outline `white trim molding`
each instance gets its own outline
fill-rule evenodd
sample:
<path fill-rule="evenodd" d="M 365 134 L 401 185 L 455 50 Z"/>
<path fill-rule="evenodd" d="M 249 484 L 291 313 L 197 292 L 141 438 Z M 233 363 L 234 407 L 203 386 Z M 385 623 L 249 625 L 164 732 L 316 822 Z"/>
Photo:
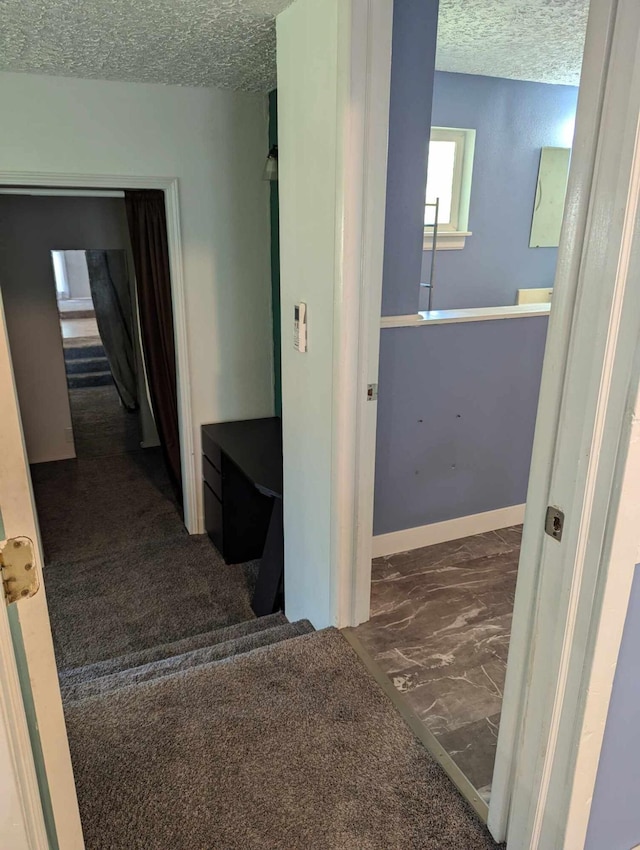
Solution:
<path fill-rule="evenodd" d="M 12 816 L 6 818 L 6 828 L 11 830 L 10 834 L 3 832 L 1 838 L 15 842 L 16 850 L 23 846 L 29 850 L 48 850 L 49 846 L 34 760 L 13 647 L 7 609 L 2 598 L 0 605 L 0 768 L 2 775 L 3 806 L 12 808 Z"/>
<path fill-rule="evenodd" d="M 80 174 L 68 173 L 0 171 L 0 188 L 22 194 L 51 194 L 51 190 L 68 195 L 108 197 L 120 196 L 124 189 L 162 189 L 165 194 L 165 199 L 175 336 L 179 426 L 181 450 L 184 519 L 187 530 L 192 534 L 200 533 L 204 530 L 202 517 L 198 514 L 197 479 L 195 461 L 193 413 L 191 395 L 191 379 L 186 312 L 186 300 L 183 267 L 178 184 L 178 179 L 173 177 L 139 177 L 128 175 Z"/>
<path fill-rule="evenodd" d="M 637 535 L 637 510 L 633 509 L 622 538 L 618 525 L 628 507 L 622 500 L 640 366 L 640 293 L 635 283 L 640 273 L 640 134 L 640 7 L 636 0 L 604 0 L 591 4 L 578 105 L 576 130 L 537 420 L 504 697 L 488 822 L 493 837 L 519 850 L 573 850 L 584 846 L 601 744 L 635 555 L 630 535 Z M 546 505 L 557 505 L 566 515 L 561 542 L 543 534 Z"/>
<path fill-rule="evenodd" d="M 368 385 L 377 382 L 379 355 L 379 331 L 376 324 L 381 308 L 384 242 L 393 6 L 389 0 L 340 0 L 340 12 L 343 37 L 342 76 L 349 84 L 341 89 L 342 100 L 341 208 L 336 220 L 336 244 L 340 246 L 341 278 L 335 305 L 334 388 L 334 478 L 332 520 L 332 550 L 335 611 L 334 621 L 337 626 L 354 626 L 369 619 L 373 509 L 377 404 L 369 400 Z"/>
<path fill-rule="evenodd" d="M 498 509 L 477 514 L 460 517 L 440 522 L 374 536 L 373 541 L 373 557 L 383 557 L 398 553 L 501 529 L 520 524 L 524 521 L 525 505 L 521 504 Z"/>
<path fill-rule="evenodd" d="M 544 316 L 548 316 L 551 308 L 551 303 L 533 303 L 527 304 L 490 307 L 443 310 L 421 311 L 415 314 L 381 317 L 380 324 L 381 329 L 399 327 L 427 327 L 435 325 L 465 323 Z"/>
<path fill-rule="evenodd" d="M 436 239 L 436 251 L 447 250 L 463 250 L 466 244 L 466 238 L 473 235 L 471 231 L 453 231 L 439 230 Z M 423 239 L 423 252 L 431 252 L 433 249 L 433 227 L 425 227 Z"/>

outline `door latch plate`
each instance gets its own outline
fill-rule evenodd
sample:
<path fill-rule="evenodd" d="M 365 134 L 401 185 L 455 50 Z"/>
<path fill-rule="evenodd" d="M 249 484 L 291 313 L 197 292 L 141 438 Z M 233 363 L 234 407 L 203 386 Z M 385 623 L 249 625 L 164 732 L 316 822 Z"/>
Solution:
<path fill-rule="evenodd" d="M 562 538 L 565 517 L 563 511 L 553 506 L 548 506 L 546 514 L 545 525 L 545 532 L 555 540 L 560 541 Z"/>
<path fill-rule="evenodd" d="M 10 538 L 0 546 L 0 570 L 6 603 L 10 604 L 19 600 L 32 597 L 39 590 L 39 581 L 38 572 L 35 565 L 35 557 L 33 543 L 29 538 L 24 537 Z"/>

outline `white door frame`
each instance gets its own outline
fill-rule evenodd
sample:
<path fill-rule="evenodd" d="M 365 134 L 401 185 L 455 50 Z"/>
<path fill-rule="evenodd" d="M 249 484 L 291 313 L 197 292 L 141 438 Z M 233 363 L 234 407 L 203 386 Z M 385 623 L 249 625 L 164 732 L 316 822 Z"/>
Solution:
<path fill-rule="evenodd" d="M 336 626 L 353 626 L 370 619 L 370 602 L 378 369 L 386 204 L 393 0 L 353 0 L 340 11 L 351 18 L 342 30 L 351 36 L 345 51 L 351 67 L 341 69 L 351 85 L 343 87 L 344 143 L 341 177 L 344 181 L 336 241 L 341 248 L 338 257 L 341 269 L 335 312 L 337 346 L 334 355 L 335 397 L 334 435 L 335 505 L 333 512 L 334 563 L 336 567 Z"/>
<path fill-rule="evenodd" d="M 195 461 L 193 416 L 191 398 L 191 374 L 189 366 L 189 354 L 185 288 L 183 268 L 178 187 L 178 179 L 169 177 L 140 177 L 119 175 L 0 171 L 0 187 L 15 187 L 15 191 L 26 194 L 31 194 L 28 187 L 63 190 L 79 189 L 78 194 L 83 196 L 100 195 L 102 190 L 145 189 L 159 189 L 164 191 L 171 281 L 176 357 L 178 411 L 181 457 L 184 519 L 187 530 L 193 535 L 203 532 L 197 506 L 197 479 Z M 73 195 L 71 190 L 64 194 Z"/>
<path fill-rule="evenodd" d="M 29 663 L 22 685 L 22 697 L 29 705 L 29 727 L 32 737 L 30 754 L 21 748 L 16 754 L 24 801 L 31 805 L 35 831 L 39 830 L 33 795 L 32 770 L 35 756 L 45 776 L 41 790 L 41 800 L 51 815 L 47 820 L 55 831 L 60 850 L 82 850 L 84 846 L 46 603 L 46 583 L 44 579 L 42 589 L 31 599 L 18 603 L 13 640 L 23 644 L 21 654 Z M 188 348 L 177 178 L 139 178 L 130 176 L 20 172 L 0 172 L 0 185 L 29 193 L 29 187 L 76 190 L 83 195 L 114 189 L 133 188 L 162 189 L 165 194 L 177 363 L 179 418 L 183 480 L 185 525 L 190 533 L 199 532 Z M 9 373 L 0 372 L 1 384 L 4 388 L 3 427 L 0 431 L 0 505 L 6 536 L 29 536 L 35 543 L 37 568 L 42 574 L 42 556 L 13 376 L 9 365 L 10 357 L 3 310 L 0 309 L 1 344 L 5 351 L 0 366 Z M 18 734 L 27 717 L 14 698 L 4 718 L 10 735 Z M 12 658 L 16 650 L 8 631 L 0 628 L 0 660 Z M 11 483 L 23 478 L 29 482 L 29 489 L 11 487 Z M 19 444 L 23 452 L 15 451 Z"/>
<path fill-rule="evenodd" d="M 639 373 L 640 297 L 636 283 L 640 274 L 638 203 L 640 196 L 640 9 L 636 0 L 592 0 L 579 103 L 567 205 L 558 263 L 533 454 L 497 758 L 489 814 L 489 828 L 499 841 L 506 836 L 510 850 L 575 850 L 584 846 L 601 744 L 635 561 L 621 562 L 622 532 L 618 510 Z M 543 533 L 546 505 L 559 506 L 566 515 L 561 543 Z M 616 600 L 616 605 L 602 606 L 604 600 Z M 612 549 L 614 530 L 619 544 Z"/>
<path fill-rule="evenodd" d="M 8 611 L 3 601 L 0 601 L 0 835 L 13 850 L 49 850 L 49 846 L 28 727 L 11 637 Z"/>
<path fill-rule="evenodd" d="M 3 704 L 0 721 L 6 725 L 0 736 L 13 741 L 14 774 L 21 783 L 21 796 L 24 810 L 33 821 L 34 843 L 41 839 L 43 828 L 43 811 L 47 812 L 47 826 L 55 832 L 61 850 L 83 850 L 84 846 L 63 711 L 42 573 L 42 552 L 11 360 L 2 300 L 0 292 L 0 385 L 3 397 L 3 416 L 0 431 L 0 503 L 2 532 L 8 538 L 24 535 L 33 541 L 36 567 L 41 583 L 40 589 L 33 597 L 13 604 L 9 616 L 4 601 L 0 599 L 0 662 L 2 666 Z M 34 785 L 36 765 L 39 765 L 38 792 Z M 38 794 L 41 809 L 34 800 Z M 26 729 L 31 740 L 24 740 Z"/>
<path fill-rule="evenodd" d="M 637 136 L 640 107 L 640 8 L 635 0 L 592 0 L 583 68 L 571 172 L 535 438 L 508 671 L 488 824 L 498 841 L 508 836 L 509 850 L 577 850 L 584 842 L 602 735 L 622 629 L 622 608 L 629 600 L 631 561 L 624 569 L 610 570 L 607 545 L 615 526 L 629 418 L 635 396 L 635 377 L 631 376 L 640 317 L 635 288 L 626 282 L 640 277 L 640 263 L 632 251 L 640 177 Z M 363 415 L 356 420 L 359 453 L 349 459 L 355 474 L 355 542 L 351 573 L 342 586 L 352 590 L 346 621 L 353 626 L 368 618 L 371 551 L 356 517 L 371 518 L 373 478 L 369 464 L 375 452 L 375 427 Z M 358 339 L 359 403 L 363 407 L 362 385 L 377 365 L 379 316 L 374 330 L 366 319 L 351 317 L 351 338 Z M 562 506 L 567 517 L 561 545 L 543 534 L 546 505 Z M 602 608 L 602 598 L 615 599 L 620 608 Z M 588 692 L 588 682 L 598 682 L 598 693 Z M 596 636 L 606 634 L 607 642 L 596 647 Z M 369 242 L 362 256 L 374 250 Z"/>

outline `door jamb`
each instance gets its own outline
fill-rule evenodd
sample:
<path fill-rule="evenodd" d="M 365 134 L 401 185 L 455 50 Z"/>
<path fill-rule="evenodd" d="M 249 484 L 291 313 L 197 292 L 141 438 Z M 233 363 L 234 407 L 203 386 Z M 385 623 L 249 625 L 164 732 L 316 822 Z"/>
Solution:
<path fill-rule="evenodd" d="M 0 171 L 0 186 L 13 187 L 29 195 L 29 187 L 67 190 L 77 188 L 83 196 L 90 196 L 94 189 L 96 197 L 104 193 L 100 190 L 147 189 L 159 189 L 164 191 L 171 281 L 176 359 L 178 410 L 182 472 L 184 523 L 190 534 L 202 533 L 202 519 L 198 513 L 197 482 L 195 462 L 193 412 L 191 397 L 191 374 L 189 366 L 189 351 L 180 221 L 178 179 L 169 177 L 140 177 L 120 175 Z"/>
<path fill-rule="evenodd" d="M 640 44 L 640 11 L 632 0 L 592 0 L 583 69 L 574 156 L 557 278 L 560 284 L 552 313 L 532 465 L 516 611 L 519 621 L 514 629 L 488 825 L 497 840 L 509 839 L 509 846 L 521 850 L 547 850 L 582 846 L 588 823 L 590 804 L 621 633 L 620 608 L 603 607 L 602 601 L 614 596 L 620 607 L 628 601 L 630 572 L 607 560 L 606 544 L 614 527 L 624 451 L 618 455 L 619 444 L 629 429 L 631 343 L 634 312 L 620 313 L 625 300 L 637 198 L 628 192 L 630 176 L 633 191 L 640 191 L 640 160 L 629 156 L 630 140 L 637 129 L 640 105 L 628 98 L 631 61 L 640 75 L 640 53 L 633 40 Z M 583 382 L 598 402 L 588 412 L 593 417 L 582 434 L 582 455 L 595 461 L 578 484 L 565 474 L 563 498 L 554 500 L 554 455 L 573 436 L 564 409 L 580 410 L 580 399 L 571 398 L 566 381 L 581 367 L 576 358 L 577 330 L 587 331 L 602 314 L 608 318 L 601 352 Z M 354 557 L 342 576 L 342 587 L 351 588 L 350 604 L 339 625 L 356 624 L 368 618 L 370 560 L 357 535 L 361 533 L 356 509 Z M 572 579 L 555 614 L 561 627 L 555 631 L 548 622 L 553 659 L 561 664 L 551 675 L 540 646 L 541 620 L 558 601 L 542 583 L 549 571 L 560 572 L 559 552 Z M 575 530 L 573 538 L 568 528 L 562 547 L 542 535 L 544 511 L 552 503 L 561 505 Z M 355 471 L 355 500 L 364 518 L 373 502 L 373 477 L 354 452 L 349 461 Z M 628 174 L 616 183 L 617 195 L 607 197 L 606 173 L 619 159 L 611 132 L 626 142 Z M 359 334 L 358 353 L 361 382 L 372 360 L 377 364 L 377 347 L 368 350 L 365 337 L 373 328 L 352 322 L 353 335 Z M 595 248 L 610 274 L 606 285 L 593 274 L 587 279 L 587 261 Z M 375 445 L 375 426 L 368 433 L 360 420 L 357 433 L 371 460 Z M 551 782 L 563 776 L 566 786 L 559 805 L 549 805 Z M 560 724 L 574 722 L 571 744 L 558 746 Z M 606 632 L 615 619 L 614 636 L 595 650 L 596 637 Z M 586 543 L 593 532 L 599 537 L 596 560 Z M 607 224 L 613 224 L 613 242 L 601 235 Z M 588 690 L 589 681 L 598 680 L 598 694 Z M 595 598 L 584 592 L 583 583 L 598 592 Z M 545 698 L 536 693 L 533 683 L 544 686 Z M 604 199 L 605 218 L 596 214 Z M 576 689 L 567 687 L 572 672 Z"/>
<path fill-rule="evenodd" d="M 336 341 L 334 352 L 335 399 L 334 436 L 332 534 L 334 541 L 335 588 L 333 595 L 336 626 L 353 626 L 369 619 L 377 404 L 377 391 L 368 392 L 369 386 L 377 388 L 384 241 L 393 5 L 392 0 L 353 0 L 340 6 L 344 39 L 342 56 L 349 56 L 349 68 L 342 68 L 342 78 L 350 81 L 343 89 L 343 140 L 341 165 L 344 188 L 337 223 L 338 264 L 335 311 Z"/>
<path fill-rule="evenodd" d="M 4 603 L 4 599 L 0 599 L 0 718 L 9 747 L 16 787 L 20 798 L 20 813 L 14 811 L 12 821 L 20 820 L 26 833 L 29 850 L 49 850 L 49 845 L 27 721 L 12 642 L 7 608 Z"/>
<path fill-rule="evenodd" d="M 559 286 L 551 317 L 526 514 L 512 637 L 489 820 L 493 836 L 518 850 L 559 850 L 584 846 L 604 729 L 622 631 L 622 612 L 628 604 L 633 563 L 620 563 L 620 546 L 612 548 L 613 533 L 621 533 L 618 510 L 639 370 L 640 298 L 633 283 L 640 271 L 638 202 L 640 187 L 640 9 L 633 0 L 602 0 L 591 5 L 579 104 L 573 165 L 556 278 Z M 543 535 L 545 506 L 558 505 L 566 514 L 561 543 Z M 617 606 L 604 604 L 615 597 Z"/>

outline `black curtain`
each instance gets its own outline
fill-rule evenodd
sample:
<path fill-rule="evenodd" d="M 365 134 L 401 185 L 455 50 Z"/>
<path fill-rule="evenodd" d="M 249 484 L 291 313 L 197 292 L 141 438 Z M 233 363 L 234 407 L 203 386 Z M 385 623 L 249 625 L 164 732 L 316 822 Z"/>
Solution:
<path fill-rule="evenodd" d="M 131 295 L 131 287 L 126 265 L 126 253 L 122 250 L 87 250 L 85 253 L 89 278 L 91 294 L 99 332 L 117 390 L 124 405 L 130 412 L 138 409 L 137 384 L 133 337 L 134 333 L 134 325 Z"/>
<path fill-rule="evenodd" d="M 180 501 L 182 501 L 182 477 L 180 453 L 174 332 L 164 191 L 159 190 L 125 190 L 126 211 L 135 267 L 139 312 L 144 355 L 154 416 L 170 477 Z"/>

